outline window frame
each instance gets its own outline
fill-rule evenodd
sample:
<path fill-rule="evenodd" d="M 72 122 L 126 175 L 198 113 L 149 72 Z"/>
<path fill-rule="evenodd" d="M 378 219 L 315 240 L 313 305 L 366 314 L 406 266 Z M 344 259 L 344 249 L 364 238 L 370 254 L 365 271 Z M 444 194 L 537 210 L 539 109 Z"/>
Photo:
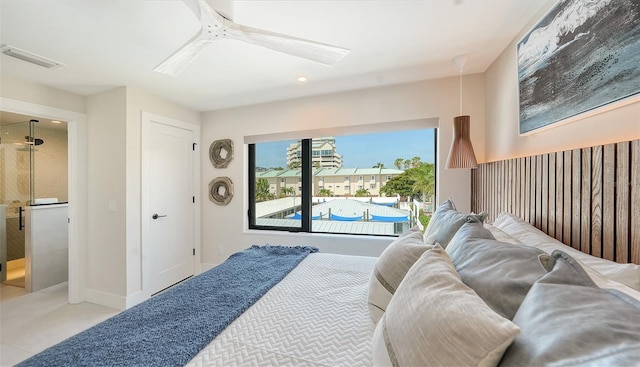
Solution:
<path fill-rule="evenodd" d="M 301 186 L 299 186 L 301 197 L 301 227 L 272 226 L 260 225 L 256 224 L 256 205 L 255 196 L 256 164 L 255 143 L 248 143 L 248 183 L 249 207 L 247 212 L 248 216 L 248 226 L 250 230 L 269 230 L 283 232 L 326 234 L 333 234 L 351 236 L 397 237 L 398 235 L 358 233 L 334 232 L 314 232 L 312 229 L 312 220 L 311 215 L 312 211 L 313 189 L 313 173 L 312 138 L 304 138 L 300 140 L 302 149 L 300 166 L 301 172 Z M 436 127 L 422 127 L 422 129 L 434 129 L 434 154 L 436 158 L 438 154 L 438 139 L 439 129 Z M 437 197 L 438 179 L 438 161 L 434 159 L 435 180 L 434 185 L 435 196 Z M 374 174 L 369 183 L 371 189 L 375 189 L 378 183 Z M 333 185 L 325 185 L 325 182 L 319 182 L 319 189 L 329 188 L 333 192 Z M 363 189 L 366 182 L 363 176 L 359 176 L 357 181 L 362 182 Z M 382 186 L 382 175 L 379 182 Z"/>
<path fill-rule="evenodd" d="M 301 220 L 300 227 L 275 226 L 257 225 L 254 213 L 256 213 L 255 188 L 256 175 L 255 174 L 256 163 L 255 144 L 248 144 L 248 164 L 249 168 L 248 177 L 249 181 L 248 190 L 250 200 L 248 214 L 249 218 L 249 229 L 270 230 L 294 232 L 311 232 L 311 219 L 312 193 L 307 190 L 301 190 Z M 302 180 L 301 188 L 312 186 L 312 164 L 301 164 L 300 168 L 302 173 L 301 182 Z M 311 151 L 311 139 L 302 139 L 302 162 L 312 162 Z"/>

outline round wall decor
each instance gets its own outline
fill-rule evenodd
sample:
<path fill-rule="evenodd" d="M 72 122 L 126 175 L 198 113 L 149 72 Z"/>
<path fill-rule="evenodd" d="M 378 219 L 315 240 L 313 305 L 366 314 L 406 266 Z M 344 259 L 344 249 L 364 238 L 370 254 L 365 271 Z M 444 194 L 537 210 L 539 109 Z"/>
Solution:
<path fill-rule="evenodd" d="M 226 168 L 233 158 L 233 143 L 231 139 L 227 139 L 214 140 L 210 146 L 209 152 L 209 156 L 212 163 L 215 168 Z"/>
<path fill-rule="evenodd" d="M 233 197 L 233 184 L 229 177 L 217 177 L 210 181 L 209 186 L 209 198 L 214 204 L 225 206 L 230 202 Z"/>

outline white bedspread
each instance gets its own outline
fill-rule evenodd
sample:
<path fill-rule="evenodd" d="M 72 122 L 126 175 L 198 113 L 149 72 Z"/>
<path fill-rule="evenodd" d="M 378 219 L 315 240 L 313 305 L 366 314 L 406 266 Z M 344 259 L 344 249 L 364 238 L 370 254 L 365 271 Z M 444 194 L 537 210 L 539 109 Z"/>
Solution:
<path fill-rule="evenodd" d="M 268 292 L 189 362 L 188 366 L 371 366 L 371 340 L 374 328 L 367 309 L 367 299 L 368 283 L 376 258 L 317 253 L 310 255 L 283 280 Z"/>

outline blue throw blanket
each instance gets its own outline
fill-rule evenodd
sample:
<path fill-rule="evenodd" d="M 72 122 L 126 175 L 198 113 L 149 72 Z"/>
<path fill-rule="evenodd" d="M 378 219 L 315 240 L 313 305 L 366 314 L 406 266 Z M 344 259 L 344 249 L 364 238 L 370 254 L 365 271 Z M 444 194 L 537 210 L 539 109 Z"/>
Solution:
<path fill-rule="evenodd" d="M 319 251 L 313 247 L 254 246 L 230 256 L 225 262 L 101 323 L 62 342 L 22 362 L 17 366 L 183 366 L 232 322 L 298 265 L 308 254 Z"/>

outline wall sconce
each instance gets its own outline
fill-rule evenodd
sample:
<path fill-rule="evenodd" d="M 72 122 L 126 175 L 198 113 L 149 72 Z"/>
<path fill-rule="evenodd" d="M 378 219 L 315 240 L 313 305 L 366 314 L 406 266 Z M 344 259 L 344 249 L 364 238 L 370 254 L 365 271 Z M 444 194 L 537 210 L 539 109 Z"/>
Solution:
<path fill-rule="evenodd" d="M 460 93 L 460 116 L 454 117 L 454 130 L 453 139 L 445 167 L 448 169 L 453 168 L 477 168 L 477 163 L 470 138 L 470 115 L 462 115 L 462 76 L 465 60 L 465 55 L 460 55 L 453 59 L 453 63 L 459 68 L 460 76 L 460 85 L 459 89 Z"/>

